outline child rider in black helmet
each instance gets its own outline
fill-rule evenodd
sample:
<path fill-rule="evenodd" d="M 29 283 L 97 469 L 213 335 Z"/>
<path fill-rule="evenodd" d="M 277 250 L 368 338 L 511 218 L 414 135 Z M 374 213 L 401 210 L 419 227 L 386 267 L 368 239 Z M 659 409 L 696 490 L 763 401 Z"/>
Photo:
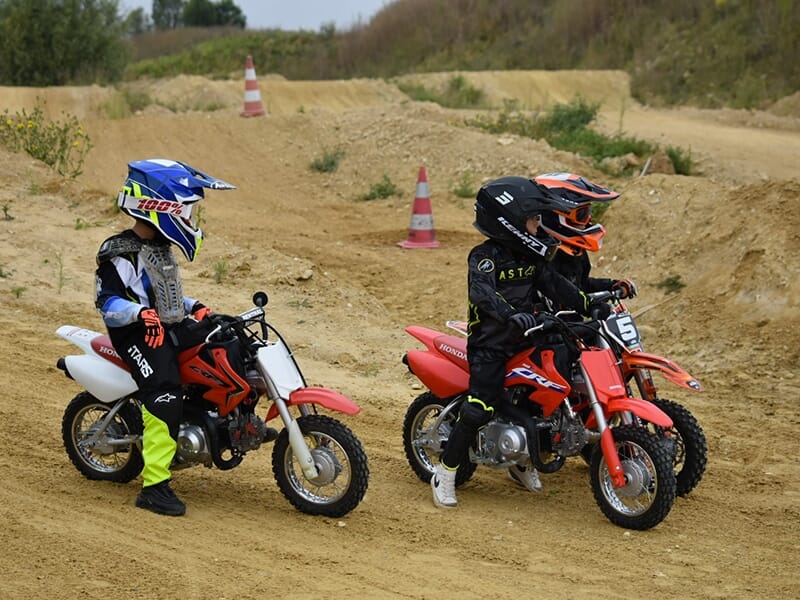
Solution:
<path fill-rule="evenodd" d="M 530 179 L 512 176 L 490 181 L 478 191 L 475 206 L 476 220 L 474 225 L 487 239 L 470 250 L 468 261 L 469 310 L 467 351 L 470 368 L 470 393 L 460 409 L 459 416 L 431 480 L 434 505 L 446 508 L 456 507 L 455 476 L 459 465 L 468 458 L 468 449 L 478 430 L 493 417 L 494 408 L 503 394 L 506 360 L 529 345 L 522 334 L 537 324 L 536 310 L 540 292 L 547 297 L 558 297 L 565 305 L 587 316 L 591 311 L 587 297 L 575 286 L 548 265 L 560 244 L 540 227 L 542 215 L 555 210 L 571 210 L 571 204 Z M 541 483 L 532 463 L 524 467 L 513 467 L 508 471 L 511 477 L 533 492 L 541 491 Z"/>

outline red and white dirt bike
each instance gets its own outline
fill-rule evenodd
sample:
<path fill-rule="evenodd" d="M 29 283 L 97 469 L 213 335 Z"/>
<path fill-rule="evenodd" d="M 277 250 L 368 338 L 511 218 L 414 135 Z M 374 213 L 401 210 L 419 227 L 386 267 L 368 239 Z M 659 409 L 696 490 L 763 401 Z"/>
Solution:
<path fill-rule="evenodd" d="M 272 471 L 279 488 L 292 505 L 304 513 L 337 517 L 347 514 L 359 504 L 368 488 L 368 460 L 358 439 L 346 425 L 329 416 L 318 414 L 317 406 L 351 415 L 361 412 L 358 406 L 344 395 L 326 388 L 308 386 L 287 344 L 265 317 L 266 294 L 258 291 L 252 299 L 256 307 L 237 316 L 211 314 L 202 323 L 204 341 L 180 353 L 179 359 L 184 396 L 183 413 L 172 470 L 198 465 L 226 470 L 239 466 L 245 454 L 273 440 Z M 62 434 L 66 452 L 77 469 L 88 479 L 126 483 L 137 477 L 144 466 L 141 453 L 142 419 L 135 381 L 105 334 L 74 326 L 61 326 L 56 333 L 85 352 L 60 358 L 56 365 L 84 388 L 68 405 L 63 416 Z M 255 412 L 260 399 L 271 404 L 262 419 Z M 266 424 L 279 417 L 284 426 L 278 435 Z"/>
<path fill-rule="evenodd" d="M 648 401 L 628 396 L 616 356 L 611 349 L 588 346 L 559 312 L 526 333 L 532 335 L 547 329 L 549 339 L 555 335 L 571 346 L 576 358 L 568 381 L 558 372 L 554 360 L 554 350 L 544 346 L 538 350 L 539 362 L 532 360 L 537 350 L 532 347 L 513 356 L 508 362 L 504 395 L 496 407 L 494 418 L 479 431 L 470 449 L 470 460 L 458 467 L 456 485 L 461 485 L 471 477 L 478 465 L 504 469 L 516 464 L 523 466 L 530 460 L 541 474 L 555 473 L 564 465 L 567 457 L 579 455 L 588 444 L 597 444 L 590 456 L 590 477 L 594 498 L 604 515 L 615 524 L 629 529 L 644 530 L 654 527 L 669 514 L 675 498 L 676 483 L 673 468 L 674 443 L 634 422 L 611 427 L 610 422 L 629 419 L 629 415 L 668 430 L 673 424 L 668 415 Z M 465 338 L 418 326 L 408 326 L 406 331 L 425 345 L 426 350 L 409 350 L 402 359 L 412 373 L 430 390 L 417 397 L 407 409 L 403 429 L 404 449 L 411 468 L 422 481 L 429 482 L 438 459 L 452 431 L 461 404 L 468 395 L 469 371 Z M 579 410 L 584 402 L 589 406 L 589 412 Z"/>
<path fill-rule="evenodd" d="M 673 466 L 676 478 L 676 495 L 685 496 L 699 484 L 705 471 L 707 460 L 707 443 L 704 431 L 690 411 L 679 403 L 660 397 L 652 375 L 652 371 L 658 371 L 669 381 L 681 387 L 697 392 L 702 391 L 702 386 L 691 374 L 674 362 L 666 358 L 645 352 L 639 331 L 635 324 L 634 317 L 614 292 L 597 292 L 588 295 L 593 302 L 607 301 L 613 304 L 613 310 L 607 319 L 598 322 L 601 334 L 595 337 L 595 343 L 600 347 L 612 349 L 617 357 L 630 397 L 634 392 L 634 383 L 641 398 L 651 402 L 669 416 L 673 422 L 672 427 L 666 429 L 657 425 L 645 423 L 651 430 L 674 439 L 676 450 Z M 631 422 L 631 415 L 622 415 L 620 422 Z"/>

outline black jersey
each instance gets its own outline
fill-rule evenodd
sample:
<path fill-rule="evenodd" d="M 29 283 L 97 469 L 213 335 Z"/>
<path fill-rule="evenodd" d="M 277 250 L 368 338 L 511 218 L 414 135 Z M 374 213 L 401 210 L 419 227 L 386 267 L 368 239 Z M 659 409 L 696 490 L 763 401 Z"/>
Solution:
<path fill-rule="evenodd" d="M 505 246 L 493 240 L 488 240 L 471 249 L 468 260 L 469 324 L 468 345 L 472 348 L 494 348 L 506 350 L 520 342 L 519 332 L 507 324 L 509 317 L 517 312 L 534 312 L 541 304 L 539 293 L 548 298 L 559 298 L 562 304 L 584 314 L 588 311 L 588 300 L 580 289 L 556 271 L 549 263 L 538 257 L 514 253 Z"/>
<path fill-rule="evenodd" d="M 586 252 L 575 255 L 559 250 L 550 264 L 552 268 L 583 292 L 587 293 L 610 290 L 616 279 L 590 277 L 591 265 L 590 260 Z M 556 297 L 547 297 L 553 310 L 561 310 L 567 308 L 563 302 Z"/>

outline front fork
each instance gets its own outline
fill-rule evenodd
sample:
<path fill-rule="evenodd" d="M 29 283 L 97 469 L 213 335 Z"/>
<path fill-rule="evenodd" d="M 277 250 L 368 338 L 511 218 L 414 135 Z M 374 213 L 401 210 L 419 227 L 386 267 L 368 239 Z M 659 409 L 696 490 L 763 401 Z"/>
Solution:
<path fill-rule="evenodd" d="M 636 369 L 633 374 L 633 378 L 637 385 L 642 399 L 649 401 L 657 400 L 657 392 L 655 384 L 650 371 L 645 369 Z"/>
<path fill-rule="evenodd" d="M 609 472 L 613 485 L 617 488 L 624 487 L 626 484 L 625 474 L 617 452 L 613 436 L 612 429 L 608 426 L 602 406 L 599 402 L 592 382 L 582 362 L 579 361 L 580 370 L 586 384 L 586 388 L 589 399 L 589 404 L 597 422 L 600 433 L 600 444 Z"/>
<path fill-rule="evenodd" d="M 274 403 L 283 422 L 288 432 L 290 445 L 295 455 L 300 463 L 301 468 L 306 478 L 312 480 L 318 477 L 319 473 L 314 462 L 313 457 L 297 422 L 292 416 L 285 401 L 280 396 L 276 387 L 269 376 L 262 376 L 267 384 L 267 396 Z M 302 405 L 298 408 L 303 416 L 311 414 L 311 409 L 306 405 Z"/>

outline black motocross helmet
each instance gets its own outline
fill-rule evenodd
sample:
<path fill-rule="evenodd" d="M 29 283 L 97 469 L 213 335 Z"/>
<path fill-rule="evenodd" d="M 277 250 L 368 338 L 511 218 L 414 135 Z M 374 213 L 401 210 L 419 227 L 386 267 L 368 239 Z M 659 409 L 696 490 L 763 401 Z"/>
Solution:
<path fill-rule="evenodd" d="M 560 242 L 540 227 L 535 235 L 528 232 L 526 226 L 528 218 L 551 211 L 569 211 L 575 206 L 572 202 L 553 193 L 546 187 L 528 178 L 516 176 L 507 176 L 489 182 L 480 188 L 476 197 L 475 208 L 476 219 L 474 225 L 478 231 L 489 238 L 500 242 L 514 250 L 550 260 L 554 257 Z"/>

